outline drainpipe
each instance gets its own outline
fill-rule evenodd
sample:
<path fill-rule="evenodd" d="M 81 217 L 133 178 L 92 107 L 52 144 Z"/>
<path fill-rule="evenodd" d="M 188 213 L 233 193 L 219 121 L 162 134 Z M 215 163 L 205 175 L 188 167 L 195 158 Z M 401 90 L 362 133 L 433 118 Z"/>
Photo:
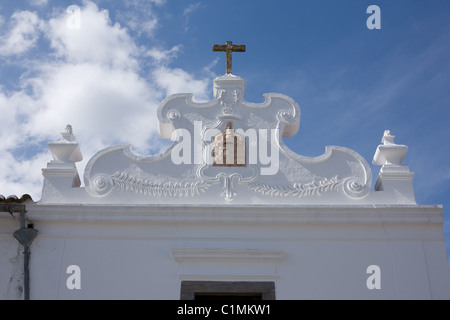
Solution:
<path fill-rule="evenodd" d="M 32 224 L 29 224 L 26 228 L 26 214 L 25 205 L 12 204 L 2 205 L 3 206 L 7 206 L 6 210 L 2 211 L 8 211 L 12 216 L 15 212 L 20 214 L 20 229 L 16 230 L 13 235 L 19 243 L 23 245 L 24 249 L 24 300 L 30 300 L 30 286 L 29 271 L 30 247 L 32 242 L 38 234 L 38 230 L 34 229 Z"/>

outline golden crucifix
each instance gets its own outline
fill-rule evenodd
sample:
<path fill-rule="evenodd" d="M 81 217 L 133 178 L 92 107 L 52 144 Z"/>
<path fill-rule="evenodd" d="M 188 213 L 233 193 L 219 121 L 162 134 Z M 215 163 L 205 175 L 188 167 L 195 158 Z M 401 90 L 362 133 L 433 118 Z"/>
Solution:
<path fill-rule="evenodd" d="M 213 45 L 213 51 L 218 52 L 226 52 L 226 73 L 231 75 L 232 71 L 232 52 L 245 52 L 246 50 L 246 46 L 244 45 L 234 45 L 233 46 L 232 41 L 226 41 L 226 45 Z"/>

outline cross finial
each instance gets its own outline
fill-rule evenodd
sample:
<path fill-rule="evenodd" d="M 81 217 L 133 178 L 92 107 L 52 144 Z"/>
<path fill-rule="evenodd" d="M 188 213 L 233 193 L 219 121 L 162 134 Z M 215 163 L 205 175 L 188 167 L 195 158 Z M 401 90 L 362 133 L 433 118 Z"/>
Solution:
<path fill-rule="evenodd" d="M 213 51 L 218 52 L 226 52 L 226 73 L 231 75 L 232 71 L 232 52 L 245 52 L 246 50 L 246 46 L 244 45 L 234 45 L 233 46 L 232 41 L 226 41 L 226 45 L 213 45 Z"/>

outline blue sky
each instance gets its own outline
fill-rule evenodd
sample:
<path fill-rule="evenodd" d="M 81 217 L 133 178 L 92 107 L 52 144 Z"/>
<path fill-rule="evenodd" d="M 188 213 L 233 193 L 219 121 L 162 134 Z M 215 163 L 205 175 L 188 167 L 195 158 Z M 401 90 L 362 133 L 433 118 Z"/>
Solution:
<path fill-rule="evenodd" d="M 0 111 L 2 122 L 0 129 L 0 195 L 29 193 L 38 201 L 42 184 L 41 170 L 51 158 L 46 143 L 57 138 L 68 122 L 72 125 L 85 159 L 79 166 L 80 173 L 96 151 L 113 144 L 131 144 L 141 154 L 154 154 L 165 148 L 170 143 L 159 138 L 156 128 L 156 107 L 167 95 L 179 92 L 193 92 L 199 100 L 212 100 L 212 79 L 225 73 L 225 54 L 212 52 L 212 44 L 223 44 L 228 40 L 247 46 L 247 52 L 233 54 L 233 73 L 246 79 L 246 100 L 260 103 L 264 92 L 284 93 L 299 103 L 302 113 L 299 134 L 285 140 L 288 146 L 300 155 L 315 156 L 322 154 L 326 145 L 345 146 L 361 154 L 370 163 L 384 131 L 389 128 L 398 143 L 410 146 L 404 162 L 415 173 L 414 184 L 418 204 L 444 204 L 446 251 L 450 254 L 450 166 L 447 160 L 450 153 L 450 9 L 450 0 L 395 1 L 335 0 L 300 1 L 232 0 L 189 1 L 185 0 L 66 1 L 46 0 L 5 0 L 0 3 Z M 366 8 L 373 3 L 381 8 L 381 30 L 368 30 Z M 66 10 L 72 4 L 81 8 L 81 30 L 70 30 L 66 25 L 68 16 Z M 380 167 L 372 166 L 374 182 Z"/>

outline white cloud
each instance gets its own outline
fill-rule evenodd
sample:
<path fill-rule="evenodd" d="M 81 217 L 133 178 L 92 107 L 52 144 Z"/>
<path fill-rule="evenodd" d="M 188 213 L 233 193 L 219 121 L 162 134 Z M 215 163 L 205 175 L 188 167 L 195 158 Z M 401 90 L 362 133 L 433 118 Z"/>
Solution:
<path fill-rule="evenodd" d="M 137 16 L 132 14 L 127 14 L 125 18 L 126 22 L 126 26 L 137 33 L 139 35 L 143 34 L 141 33 L 146 33 L 147 35 L 152 36 L 154 31 L 158 26 L 158 20 L 155 18 L 151 16 L 147 16 L 148 20 L 144 21 Z"/>
<path fill-rule="evenodd" d="M 35 79 L 33 83 L 35 90 L 43 92 L 40 97 L 43 106 L 39 111 L 30 121 L 31 127 L 45 136 L 50 135 L 56 128 L 62 130 L 68 122 L 72 124 L 79 138 L 97 146 L 105 146 L 111 143 L 126 143 L 131 140 L 141 148 L 147 147 L 144 140 L 156 132 L 152 128 L 143 134 L 142 128 L 148 127 L 154 128 L 156 123 L 156 109 L 160 95 L 152 89 L 151 85 L 132 71 L 110 69 L 94 64 L 66 64 L 53 68 L 49 68 L 45 75 L 41 75 L 41 79 Z"/>
<path fill-rule="evenodd" d="M 34 72 L 22 74 L 18 91 L 7 91 L 0 81 L 0 112 L 4 126 L 0 126 L 0 187 L 0 195 L 30 193 L 35 200 L 39 200 L 42 183 L 41 170 L 51 158 L 47 145 L 48 141 L 58 140 L 67 123 L 71 124 L 85 159 L 77 165 L 82 179 L 85 165 L 95 153 L 106 146 L 117 144 L 131 144 L 138 154 L 158 151 L 171 142 L 162 140 L 157 133 L 156 109 L 166 95 L 179 92 L 193 92 L 197 99 L 206 99 L 209 80 L 199 80 L 183 70 L 169 67 L 168 62 L 179 54 L 181 46 L 176 46 L 168 50 L 160 49 L 140 48 L 124 27 L 111 22 L 107 11 L 101 10 L 90 1 L 81 8 L 81 29 L 66 28 L 67 15 L 65 11 L 46 21 L 40 21 L 36 14 L 31 15 L 26 11 L 15 13 L 15 17 L 27 17 L 44 28 L 38 29 L 49 39 L 50 45 L 48 55 L 38 55 L 43 58 L 23 57 L 27 61 L 31 61 Z M 160 65 L 147 63 L 149 56 Z M 150 70 L 141 71 L 141 65 L 150 66 Z M 145 79 L 141 74 L 150 74 Z"/>
<path fill-rule="evenodd" d="M 141 4 L 145 6 L 150 4 L 161 5 L 165 4 L 166 2 L 166 0 L 125 0 L 124 2 L 126 6 L 134 6 L 139 5 Z"/>
<path fill-rule="evenodd" d="M 39 6 L 37 7 L 42 6 L 40 7 L 45 6 L 48 4 L 48 0 L 29 0 L 29 3 L 33 6 Z"/>
<path fill-rule="evenodd" d="M 201 3 L 199 2 L 195 3 L 193 3 L 189 5 L 189 6 L 184 9 L 183 14 L 186 17 L 193 13 L 194 12 L 200 7 Z"/>
<path fill-rule="evenodd" d="M 80 12 L 80 28 L 69 28 L 66 24 L 71 15 L 66 13 L 50 20 L 47 29 L 47 37 L 51 40 L 51 45 L 55 50 L 57 55 L 73 63 L 93 63 L 121 68 L 136 68 L 137 64 L 135 57 L 137 54 L 137 48 L 133 41 L 124 29 L 117 24 L 112 25 L 107 10 L 99 10 L 95 4 L 89 2 Z"/>
<path fill-rule="evenodd" d="M 34 46 L 40 34 L 41 22 L 36 13 L 28 11 L 22 11 L 16 12 L 11 16 L 11 27 L 7 30 L 6 34 L 0 37 L 0 55 L 5 56 L 17 55 L 26 52 Z"/>
<path fill-rule="evenodd" d="M 208 76 L 211 78 L 213 78 L 217 77 L 217 74 L 211 70 L 216 66 L 220 59 L 219 57 L 216 57 L 211 63 L 203 68 L 203 72 Z"/>
<path fill-rule="evenodd" d="M 155 48 L 151 48 L 151 49 L 146 51 L 146 55 L 154 59 L 155 63 L 159 64 L 163 64 L 166 65 L 176 58 L 181 51 L 182 49 L 182 45 L 178 45 L 168 50 L 163 50 Z"/>
<path fill-rule="evenodd" d="M 157 5 L 162 5 L 166 3 L 166 0 L 148 0 L 148 1 L 153 3 Z"/>
<path fill-rule="evenodd" d="M 165 95 L 169 95 L 177 93 L 193 93 L 196 101 L 204 101 L 208 98 L 207 94 L 207 90 L 209 81 L 205 79 L 206 80 L 196 80 L 188 73 L 181 69 L 170 69 L 165 67 L 161 67 L 154 72 L 154 78 L 156 83 L 158 87 L 165 90 Z"/>
<path fill-rule="evenodd" d="M 0 166 L 3 172 L 0 175 L 0 186 L 2 186 L 1 194 L 6 197 L 10 195 L 15 195 L 20 196 L 26 193 L 31 195 L 34 200 L 39 200 L 42 187 L 42 175 L 39 164 L 45 164 L 51 157 L 49 152 L 43 152 L 36 155 L 29 159 L 18 161 L 12 154 L 8 153 L 3 154 L 0 158 Z M 7 190 L 3 189 L 7 186 Z"/>
<path fill-rule="evenodd" d="M 189 30 L 189 26 L 190 16 L 196 11 L 200 8 L 201 4 L 200 2 L 196 2 L 191 4 L 183 10 L 183 15 L 185 19 L 185 30 L 183 31 L 187 32 Z"/>
<path fill-rule="evenodd" d="M 127 11 L 121 10 L 118 13 L 118 15 L 128 28 L 133 31 L 137 33 L 138 36 L 142 35 L 143 33 L 149 36 L 153 36 L 154 31 L 159 27 L 158 19 L 152 10 L 154 5 L 160 6 L 164 4 L 166 0 L 149 0 L 145 1 L 139 0 L 126 0 L 124 5 L 127 7 Z"/>

